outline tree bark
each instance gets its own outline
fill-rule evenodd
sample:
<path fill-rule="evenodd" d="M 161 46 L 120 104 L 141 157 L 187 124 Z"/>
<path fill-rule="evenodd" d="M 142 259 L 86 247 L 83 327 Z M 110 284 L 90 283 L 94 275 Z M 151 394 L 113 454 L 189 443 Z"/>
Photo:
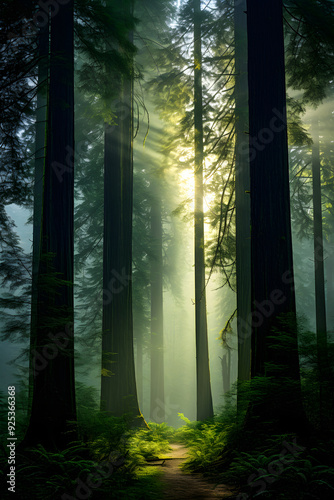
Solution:
<path fill-rule="evenodd" d="M 132 142 L 130 131 L 126 129 L 130 122 L 125 118 L 125 122 L 115 127 L 106 124 L 105 129 L 104 237 L 103 256 L 103 311 L 102 362 L 101 397 L 101 408 L 116 416 L 120 416 L 130 413 L 133 417 L 140 416 L 137 397 L 134 367 L 131 276 L 132 272 L 132 161 L 129 157 L 125 142 Z"/>
<path fill-rule="evenodd" d="M 247 29 L 246 0 L 242 1 L 236 0 L 234 11 L 235 48 L 235 87 L 234 91 L 235 101 L 235 192 L 236 214 L 236 268 L 237 290 L 237 321 L 238 343 L 238 381 L 250 380 L 251 370 L 251 250 L 250 227 L 250 181 L 248 147 L 248 92 L 247 69 Z"/>
<path fill-rule="evenodd" d="M 201 36 L 201 13 L 200 0 L 194 0 L 194 114 L 195 136 L 195 222 L 194 226 L 195 236 L 195 313 L 196 335 L 196 370 L 197 392 L 197 420 L 204 420 L 213 416 L 213 409 L 210 378 L 207 330 L 206 301 L 204 243 L 204 225 L 203 202 L 203 120 L 202 115 L 203 111 L 202 100 L 202 59 Z"/>
<path fill-rule="evenodd" d="M 120 417 L 126 414 L 133 425 L 143 425 L 143 418 L 139 410 L 135 374 L 133 340 L 132 291 L 132 224 L 133 202 L 133 78 L 123 76 L 120 93 L 121 109 L 118 120 L 117 126 L 105 125 L 104 188 L 104 233 L 103 256 L 103 294 L 102 349 L 101 404 L 101 408 L 113 415 Z"/>
<path fill-rule="evenodd" d="M 327 281 L 326 286 L 327 314 L 326 323 L 328 326 L 328 331 L 331 340 L 333 338 L 334 324 L 334 306 L 333 308 L 334 300 L 334 267 L 333 256 L 331 252 L 329 252 L 326 259 L 326 275 Z"/>
<path fill-rule="evenodd" d="M 223 358 L 221 358 L 222 366 L 223 383 L 223 387 L 224 395 L 228 392 L 230 391 L 231 387 L 230 381 L 231 371 L 231 355 L 230 348 L 226 346 L 225 352 L 223 356 Z"/>
<path fill-rule="evenodd" d="M 312 161 L 313 206 L 314 242 L 314 261 L 315 283 L 316 324 L 318 365 L 319 375 L 321 417 L 323 421 L 325 417 L 323 406 L 324 406 L 327 392 L 324 385 L 328 376 L 327 332 L 326 315 L 325 290 L 324 261 L 323 242 L 322 219 L 321 184 L 321 170 L 320 159 L 319 136 L 319 123 L 315 118 L 312 124 L 313 134 Z"/>
<path fill-rule="evenodd" d="M 248 75 L 249 97 L 251 201 L 252 313 L 252 376 L 271 377 L 277 388 L 275 395 L 269 387 L 259 405 L 254 400 L 250 408 L 254 426 L 257 422 L 262 428 L 265 422 L 270 421 L 270 432 L 300 431 L 305 422 L 301 397 L 298 351 L 291 234 L 286 109 L 284 49 L 282 0 L 247 0 L 248 49 Z M 281 380 L 283 376 L 287 383 L 283 384 Z M 281 368 L 277 371 L 278 364 Z"/>
<path fill-rule="evenodd" d="M 319 138 L 319 125 L 317 120 L 313 120 L 313 125 L 312 168 L 313 200 L 314 245 L 314 258 L 315 280 L 316 321 L 318 348 L 321 344 L 325 348 L 327 342 L 327 338 L 325 294 L 324 263 L 323 241 L 322 220 L 321 184 L 321 170 L 320 161 Z"/>
<path fill-rule="evenodd" d="M 25 442 L 30 445 L 40 443 L 47 448 L 64 448 L 77 437 L 75 428 L 68 423 L 76 420 L 74 373 L 73 302 L 73 253 L 74 166 L 73 162 L 74 144 L 74 52 L 73 1 L 69 1 L 66 5 L 60 5 L 58 14 L 51 19 L 50 77 L 46 156 L 43 199 L 41 256 L 38 269 L 38 284 L 36 334 L 34 349 L 34 383 L 31 416 Z"/>
<path fill-rule="evenodd" d="M 143 344 L 142 333 L 138 333 L 136 340 L 136 379 L 137 387 L 138 401 L 140 406 L 142 407 L 143 403 Z"/>
<path fill-rule="evenodd" d="M 37 302 L 38 290 L 38 273 L 41 249 L 42 233 L 41 235 L 42 223 L 43 193 L 46 151 L 47 114 L 48 104 L 48 80 L 49 58 L 49 23 L 45 26 L 40 28 L 38 36 L 38 53 L 39 57 L 38 72 L 38 85 L 37 98 L 36 121 L 35 154 L 34 191 L 33 220 L 33 246 L 32 269 L 31 310 L 30 341 L 29 378 L 28 415 L 30 414 L 33 394 L 33 351 L 36 340 L 37 312 L 38 310 Z"/>
<path fill-rule="evenodd" d="M 151 239 L 152 243 L 151 284 L 151 388 L 150 411 L 151 420 L 160 423 L 165 420 L 164 381 L 164 362 L 163 339 L 163 270 L 162 247 L 162 218 L 161 201 L 158 193 L 157 198 L 152 200 L 151 213 Z"/>

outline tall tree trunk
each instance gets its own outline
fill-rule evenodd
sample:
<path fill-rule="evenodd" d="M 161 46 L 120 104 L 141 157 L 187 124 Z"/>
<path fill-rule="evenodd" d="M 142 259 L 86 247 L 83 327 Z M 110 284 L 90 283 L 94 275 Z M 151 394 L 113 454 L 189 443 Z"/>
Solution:
<path fill-rule="evenodd" d="M 284 48 L 282 0 L 247 0 L 248 31 L 248 76 L 249 98 L 250 149 L 251 203 L 252 310 L 252 377 L 259 376 L 273 377 L 276 390 L 269 389 L 260 403 L 253 401 L 250 407 L 250 415 L 254 417 L 253 426 L 257 422 L 263 428 L 264 422 L 271 421 L 270 432 L 299 431 L 306 424 L 302 407 L 297 337 L 291 231 L 286 110 Z M 279 364 L 282 371 L 276 371 Z M 286 382 L 282 383 L 282 373 Z"/>
<path fill-rule="evenodd" d="M 196 337 L 196 370 L 197 392 L 197 420 L 204 420 L 213 416 L 213 409 L 210 378 L 207 330 L 205 275 L 204 240 L 203 188 L 203 121 L 202 114 L 203 110 L 202 101 L 202 69 L 201 26 L 201 11 L 200 0 L 194 0 L 194 115 L 195 137 L 195 222 L 194 226 L 195 236 L 195 311 Z"/>
<path fill-rule="evenodd" d="M 142 407 L 143 403 L 143 343 L 142 332 L 141 332 L 137 334 L 136 343 L 136 379 L 137 385 L 138 401 L 140 406 Z"/>
<path fill-rule="evenodd" d="M 152 200 L 151 211 L 151 231 L 152 251 L 151 274 L 150 283 L 151 281 L 151 387 L 150 410 L 151 420 L 161 423 L 165 420 L 164 383 L 164 362 L 163 339 L 163 269 L 162 246 L 162 218 L 161 201 L 158 193 L 157 198 Z"/>
<path fill-rule="evenodd" d="M 226 347 L 225 352 L 222 359 L 221 357 L 221 361 L 222 365 L 223 387 L 224 395 L 228 392 L 230 391 L 231 387 L 230 381 L 231 375 L 231 352 L 229 347 Z"/>
<path fill-rule="evenodd" d="M 327 334 L 328 340 L 332 341 L 334 338 L 333 334 L 334 332 L 334 240 L 332 235 L 333 231 L 330 231 L 327 235 L 327 243 L 325 249 L 325 258 L 324 260 L 325 264 L 326 286 L 326 304 L 327 318 L 326 316 Z M 333 158 L 333 153 L 332 138 L 334 130 L 334 121 L 330 107 L 328 110 L 328 115 L 324 119 L 326 122 L 326 132 L 324 135 L 324 159 L 326 164 L 330 165 Z M 333 227 L 333 222 L 334 216 L 332 210 L 325 216 L 331 226 Z"/>
<path fill-rule="evenodd" d="M 101 408 L 116 416 L 121 416 L 127 414 L 133 425 L 140 425 L 144 422 L 138 404 L 135 374 L 133 340 L 132 289 L 132 227 L 133 193 L 133 79 L 124 76 L 120 90 L 122 109 L 117 126 L 105 125 L 104 188 L 104 234 L 103 257 L 103 290 L 102 353 Z"/>
<path fill-rule="evenodd" d="M 331 340 L 333 339 L 334 323 L 334 306 L 333 308 L 334 300 L 334 259 L 332 253 L 328 252 L 326 260 L 326 275 L 327 279 L 326 288 L 327 313 L 326 323 L 328 327 L 328 331 Z M 333 249 L 333 244 L 331 243 L 332 247 Z"/>
<path fill-rule="evenodd" d="M 36 333 L 34 352 L 34 383 L 31 416 L 25 442 L 29 444 L 41 443 L 48 448 L 63 448 L 77 436 L 75 430 L 70 431 L 69 421 L 76 421 L 74 373 L 73 302 L 73 233 L 74 177 L 73 158 L 74 146 L 74 88 L 73 1 L 69 1 L 66 5 L 60 5 L 58 14 L 51 19 L 51 36 L 50 77 L 46 159 L 43 198 L 41 257 L 38 270 L 38 287 Z"/>
<path fill-rule="evenodd" d="M 116 127 L 105 124 L 105 156 L 104 193 L 104 234 L 103 257 L 103 318 L 101 400 L 101 408 L 118 417 L 130 412 L 134 418 L 140 415 L 137 397 L 134 367 L 131 276 L 132 272 L 132 161 L 127 154 L 126 141 L 131 148 L 131 130 L 125 131 L 130 122 L 126 118 Z"/>
<path fill-rule="evenodd" d="M 37 105 L 36 115 L 35 161 L 34 184 L 33 230 L 32 282 L 31 301 L 30 349 L 29 366 L 29 385 L 28 408 L 28 416 L 30 413 L 33 394 L 33 376 L 34 372 L 33 363 L 33 351 L 36 340 L 36 333 L 37 317 L 38 273 L 41 248 L 41 240 L 43 197 L 44 175 L 45 168 L 46 148 L 47 115 L 48 103 L 48 78 L 49 56 L 49 23 L 45 26 L 40 28 L 38 36 L 38 56 L 39 54 Z"/>
<path fill-rule="evenodd" d="M 237 321 L 238 343 L 238 381 L 250 380 L 251 368 L 251 250 L 250 227 L 250 199 L 249 195 L 250 181 L 248 147 L 248 96 L 247 65 L 247 29 L 246 0 L 241 1 L 235 0 L 234 16 L 235 44 L 235 87 L 234 91 L 235 101 L 235 175 L 236 219 L 236 267 L 237 289 Z"/>
<path fill-rule="evenodd" d="M 321 172 L 320 159 L 319 136 L 319 123 L 315 118 L 312 123 L 313 135 L 312 158 L 313 203 L 314 242 L 314 261 L 315 283 L 316 324 L 318 363 L 320 390 L 320 396 L 321 418 L 324 419 L 323 405 L 325 404 L 326 391 L 324 387 L 328 373 L 327 338 L 325 292 L 324 261 L 323 242 L 322 219 L 321 186 Z"/>

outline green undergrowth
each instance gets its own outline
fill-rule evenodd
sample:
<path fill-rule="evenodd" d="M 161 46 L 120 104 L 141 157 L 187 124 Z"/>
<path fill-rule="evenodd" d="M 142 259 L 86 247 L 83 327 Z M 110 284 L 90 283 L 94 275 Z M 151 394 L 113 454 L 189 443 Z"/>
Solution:
<path fill-rule="evenodd" d="M 192 422 L 180 413 L 180 417 L 186 424 L 178 429 L 175 437 L 188 448 L 188 458 L 181 467 L 185 470 L 200 472 L 204 472 L 214 464 L 219 458 L 225 445 L 228 428 L 219 422 Z"/>
<path fill-rule="evenodd" d="M 326 500 L 334 497 L 334 440 L 322 441 L 316 437 L 303 442 L 294 434 L 285 434 L 262 437 L 250 451 L 247 443 L 247 451 L 243 451 L 242 438 L 249 439 L 242 432 L 237 423 L 227 426 L 224 415 L 219 415 L 213 420 L 205 422 L 191 422 L 182 415 L 185 425 L 176 431 L 179 440 L 186 445 L 189 451 L 188 458 L 183 465 L 183 469 L 189 472 L 200 472 L 207 476 L 211 476 L 218 483 L 233 486 L 238 490 L 238 494 L 231 497 L 237 500 L 246 500 L 255 498 L 292 500 L 301 499 L 309 500 L 313 499 Z"/>
<path fill-rule="evenodd" d="M 190 452 L 182 467 L 189 472 L 198 472 L 211 477 L 218 483 L 234 486 L 238 490 L 238 494 L 231 497 L 237 500 L 246 500 L 254 498 L 294 500 L 299 499 L 308 500 L 315 499 L 320 500 L 334 498 L 334 436 L 329 427 L 323 432 L 315 428 L 314 433 L 302 437 L 295 434 L 270 434 L 266 426 L 263 431 L 244 430 L 244 423 L 249 395 L 252 394 L 253 400 L 261 401 L 261 397 L 270 389 L 270 380 L 258 378 L 251 388 L 249 383 L 235 385 L 225 401 L 225 407 L 212 419 L 205 422 L 192 422 L 180 415 L 185 425 L 176 431 L 175 435 L 179 441 L 185 444 Z M 312 407 L 310 394 L 314 389 L 314 381 L 311 386 L 304 380 L 303 391 L 310 405 L 308 409 L 312 412 Z M 238 413 L 236 407 L 236 397 L 237 389 L 240 403 Z M 314 398 L 313 405 L 318 403 Z M 316 422 L 314 415 L 312 420 Z"/>
<path fill-rule="evenodd" d="M 169 439 L 171 435 L 171 431 L 167 428 L 166 424 L 158 424 L 151 422 L 148 423 L 149 429 L 139 429 L 132 433 L 128 441 L 129 457 L 139 465 L 145 465 L 147 461 L 161 457 L 171 450 L 169 443 Z"/>
<path fill-rule="evenodd" d="M 15 493 L 20 500 L 29 499 L 54 500 L 52 499 L 71 500 L 81 498 L 127 500 L 159 500 L 162 495 L 159 477 L 162 468 L 146 466 L 149 460 L 165 455 L 170 449 L 168 439 L 173 431 L 164 424 L 150 424 L 149 428 L 134 428 L 129 425 L 130 419 L 127 414 L 122 418 L 109 417 L 106 413 L 98 411 L 96 405 L 87 397 L 84 404 L 78 408 L 78 430 L 80 441 L 72 443 L 67 449 L 55 452 L 47 451 L 41 445 L 21 451 L 17 449 L 15 461 Z M 8 491 L 7 476 L 9 472 L 7 460 L 6 437 L 2 433 L 2 448 L 0 452 L 0 489 L 2 499 L 13 498 L 13 493 Z"/>
<path fill-rule="evenodd" d="M 71 500 L 80 498 L 130 500 L 157 500 L 162 498 L 162 484 L 159 478 L 164 468 L 153 465 L 152 461 L 165 456 L 170 450 L 170 443 L 182 443 L 188 450 L 188 457 L 182 467 L 189 472 L 199 472 L 214 479 L 218 483 L 234 486 L 239 493 L 233 497 L 237 500 L 246 500 L 254 498 L 296 500 L 326 500 L 334 497 L 334 434 L 330 424 L 333 420 L 333 398 L 326 400 L 320 412 L 319 372 L 316 361 L 316 348 L 312 334 L 305 334 L 301 350 L 302 390 L 305 410 L 314 430 L 312 435 L 281 434 L 270 432 L 270 426 L 245 429 L 244 425 L 249 399 L 253 405 L 275 398 L 281 389 L 287 391 L 290 386 L 284 376 L 268 377 L 258 377 L 249 382 L 235 385 L 224 400 L 224 406 L 213 419 L 202 422 L 191 422 L 183 414 L 179 415 L 184 425 L 177 430 L 165 424 L 148 423 L 148 427 L 141 426 L 133 427 L 130 414 L 118 419 L 98 410 L 98 400 L 95 389 L 78 385 L 77 392 L 79 440 L 63 451 L 51 452 L 40 446 L 16 454 L 16 496 L 21 500 L 33 498 L 37 500 Z M 8 476 L 6 426 L 2 425 L 0 429 L 2 446 L 0 460 L 1 499 L 13 498 L 13 493 L 8 492 Z M 25 427 L 23 405 L 22 410 L 17 412 L 18 437 L 22 435 Z M 3 405 L 0 416 L 6 417 L 6 398 L 0 395 Z M 327 393 L 334 393 L 333 385 L 328 381 Z M 329 348 L 330 359 L 334 358 Z"/>
<path fill-rule="evenodd" d="M 31 499 L 51 500 L 56 499 L 69 500 L 86 498 L 99 499 L 131 500 L 140 499 L 156 500 L 161 498 L 161 488 L 158 476 L 158 471 L 152 470 L 145 472 L 137 469 L 133 457 L 124 459 L 121 455 L 113 457 L 111 461 L 104 461 L 98 462 L 91 459 L 86 448 L 78 444 L 74 444 L 63 452 L 54 453 L 48 452 L 40 446 L 17 456 L 16 481 L 15 491 L 20 500 Z M 3 493 L 2 498 L 12 498 L 13 494 L 5 490 L 4 483 L 1 489 Z M 3 469 L 3 475 L 7 472 Z"/>
<path fill-rule="evenodd" d="M 236 451 L 233 459 L 228 468 L 220 473 L 221 481 L 238 486 L 241 492 L 236 498 L 240 500 L 245 500 L 258 497 L 266 499 L 285 499 L 289 500 L 302 499 L 312 499 L 325 500 L 334 497 L 334 469 L 330 463 L 330 457 L 334 449 L 334 443 L 332 442 L 326 444 L 317 442 L 315 446 L 311 444 L 307 446 L 298 442 L 298 438 L 293 435 L 278 435 L 268 439 L 251 452 Z"/>

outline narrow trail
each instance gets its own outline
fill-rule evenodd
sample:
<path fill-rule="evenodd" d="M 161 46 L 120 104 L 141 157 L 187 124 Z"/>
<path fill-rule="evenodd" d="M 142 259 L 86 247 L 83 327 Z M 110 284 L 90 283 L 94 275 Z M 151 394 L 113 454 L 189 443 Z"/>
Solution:
<path fill-rule="evenodd" d="M 227 498 L 233 493 L 232 489 L 225 485 L 215 485 L 205 478 L 200 474 L 188 474 L 180 470 L 180 466 L 185 460 L 187 456 L 187 448 L 180 444 L 171 444 L 172 451 L 164 456 L 171 458 L 165 461 L 162 467 L 163 473 L 161 480 L 164 486 L 164 500 L 203 500 L 222 499 Z"/>

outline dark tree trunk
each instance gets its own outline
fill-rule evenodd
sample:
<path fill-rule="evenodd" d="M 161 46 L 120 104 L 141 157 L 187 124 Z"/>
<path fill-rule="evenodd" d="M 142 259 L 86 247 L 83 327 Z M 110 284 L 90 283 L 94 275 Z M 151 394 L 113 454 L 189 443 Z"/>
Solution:
<path fill-rule="evenodd" d="M 128 156 L 125 142 L 131 142 L 130 130 L 126 131 L 127 126 L 124 122 L 115 127 L 105 124 L 105 165 L 104 188 L 104 236 L 103 259 L 103 322 L 102 353 L 101 407 L 115 416 L 121 416 L 129 412 L 133 417 L 140 416 L 137 399 L 134 365 L 133 341 L 132 304 L 132 288 L 131 284 L 132 264 L 132 160 Z M 125 117 L 124 121 L 129 125 L 129 121 Z"/>
<path fill-rule="evenodd" d="M 321 184 L 320 150 L 319 149 L 319 127 L 318 122 L 314 119 L 313 126 L 312 168 L 313 194 L 313 210 L 314 232 L 314 258 L 315 280 L 316 321 L 318 348 L 321 344 L 326 349 L 327 338 L 325 294 L 324 261 L 323 242 L 322 219 Z"/>
<path fill-rule="evenodd" d="M 250 183 L 248 147 L 248 91 L 247 68 L 247 29 L 246 0 L 240 1 L 236 0 L 234 14 L 235 46 L 235 87 L 234 91 L 235 101 L 235 175 L 236 219 L 236 266 L 237 288 L 237 320 L 238 342 L 238 381 L 250 380 L 251 364 L 251 250 L 250 227 L 250 198 L 249 194 Z"/>
<path fill-rule="evenodd" d="M 142 333 L 137 334 L 136 343 L 136 375 L 137 389 L 139 406 L 142 407 L 143 403 L 143 344 Z"/>
<path fill-rule="evenodd" d="M 286 111 L 284 47 L 283 28 L 282 0 L 247 0 L 248 31 L 248 74 L 249 96 L 251 206 L 252 308 L 252 376 L 272 376 L 277 388 L 277 394 L 269 389 L 260 403 L 251 405 L 251 414 L 260 426 L 271 420 L 271 431 L 300 431 L 305 421 L 302 407 L 297 336 L 295 320 L 295 300 L 291 234 Z M 276 366 L 281 365 L 281 371 L 277 375 Z M 281 381 L 282 376 L 291 383 Z"/>
<path fill-rule="evenodd" d="M 231 373 L 231 353 L 230 348 L 227 347 L 223 356 L 223 358 L 221 358 L 222 365 L 223 387 L 224 394 L 225 394 L 230 391 L 231 387 L 230 381 Z"/>
<path fill-rule="evenodd" d="M 49 57 L 49 24 L 41 28 L 38 37 L 38 53 L 39 57 L 38 74 L 38 87 L 37 98 L 36 121 L 35 154 L 34 195 L 33 220 L 33 246 L 32 269 L 31 311 L 30 342 L 29 377 L 28 415 L 30 413 L 33 394 L 33 376 L 34 372 L 33 363 L 33 351 L 36 340 L 37 312 L 38 310 L 37 302 L 38 290 L 38 273 L 41 250 L 41 240 L 43 197 L 43 193 L 46 151 L 47 112 L 48 106 L 48 79 Z"/>
<path fill-rule="evenodd" d="M 152 245 L 151 280 L 151 385 L 150 414 L 151 420 L 160 423 L 165 420 L 164 385 L 164 362 L 163 339 L 163 269 L 162 246 L 162 218 L 161 201 L 158 195 L 157 199 L 152 200 L 151 211 L 151 239 Z"/>
<path fill-rule="evenodd" d="M 327 314 L 326 323 L 328 326 L 328 331 L 330 334 L 330 339 L 333 339 L 334 323 L 334 260 L 333 255 L 330 251 L 327 255 L 326 262 L 326 292 L 327 310 Z"/>
<path fill-rule="evenodd" d="M 324 260 L 325 264 L 326 288 L 326 304 L 327 318 L 326 316 L 327 334 L 328 340 L 333 341 L 334 337 L 333 332 L 334 334 L 334 246 L 333 231 L 330 231 L 326 236 L 327 241 L 325 249 L 325 256 Z M 334 129 L 334 119 L 333 119 L 331 110 L 329 107 L 328 112 L 329 114 L 324 119 L 326 123 L 326 132 L 323 130 L 324 140 L 324 159 L 325 163 L 330 165 L 333 157 L 333 151 L 332 140 Z M 332 228 L 333 227 L 334 215 L 332 210 L 325 216 Z"/>
<path fill-rule="evenodd" d="M 121 111 L 117 126 L 105 125 L 104 190 L 104 234 L 103 257 L 103 290 L 102 353 L 101 408 L 113 415 L 118 417 L 127 414 L 133 425 L 141 425 L 143 421 L 138 404 L 135 374 L 133 342 L 132 289 L 132 223 L 133 201 L 133 112 L 132 108 L 133 96 L 133 82 L 132 78 L 123 77 L 121 96 Z"/>
<path fill-rule="evenodd" d="M 210 378 L 207 329 L 205 274 L 204 241 L 203 187 L 203 129 L 202 114 L 203 110 L 202 101 L 202 59 L 201 36 L 201 13 L 200 0 L 194 0 L 194 114 L 195 136 L 195 222 L 194 226 L 195 236 L 195 312 L 196 338 L 196 370 L 197 392 L 197 420 L 204 420 L 213 416 L 213 409 Z"/>
<path fill-rule="evenodd" d="M 314 260 L 315 282 L 316 325 L 317 346 L 320 392 L 320 397 L 321 417 L 323 421 L 325 417 L 323 407 L 325 403 L 326 392 L 324 385 L 328 376 L 327 334 L 325 292 L 324 260 L 323 243 L 322 218 L 321 185 L 321 172 L 320 159 L 319 136 L 319 125 L 317 119 L 312 122 L 313 134 L 312 159 L 313 202 L 314 243 Z"/>
<path fill-rule="evenodd" d="M 73 1 L 69 1 L 66 5 L 60 5 L 58 14 L 51 19 L 50 76 L 46 156 L 43 199 L 41 258 L 38 267 L 36 337 L 33 352 L 34 383 L 31 416 L 25 442 L 29 444 L 41 443 L 47 448 L 63 448 L 76 437 L 76 430 L 68 423 L 76 420 L 74 374 L 73 302 L 73 230 L 74 180 L 73 155 L 74 149 L 74 112 Z"/>

